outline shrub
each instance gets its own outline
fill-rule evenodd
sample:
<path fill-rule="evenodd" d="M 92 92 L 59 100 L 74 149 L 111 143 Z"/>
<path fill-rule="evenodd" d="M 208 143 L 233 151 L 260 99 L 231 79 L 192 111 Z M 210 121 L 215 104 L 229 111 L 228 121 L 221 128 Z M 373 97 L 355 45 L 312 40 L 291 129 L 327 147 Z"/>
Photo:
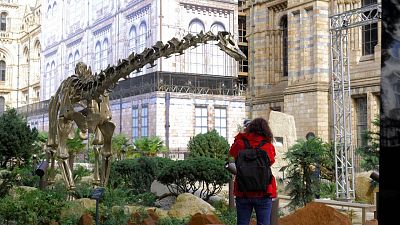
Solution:
<path fill-rule="evenodd" d="M 73 173 L 73 177 L 75 181 L 76 183 L 76 181 L 80 181 L 82 178 L 82 177 L 91 175 L 92 173 L 91 171 L 80 165 L 78 165 L 76 169 L 75 167 L 72 172 Z"/>
<path fill-rule="evenodd" d="M 230 208 L 226 202 L 222 200 L 213 204 L 213 205 L 216 210 L 216 214 L 223 223 L 223 224 L 230 225 L 236 225 L 237 221 L 236 214 L 236 209 L 234 208 Z"/>
<path fill-rule="evenodd" d="M 168 165 L 162 170 L 157 178 L 160 182 L 167 186 L 171 192 L 177 195 L 183 193 L 188 192 L 193 194 L 198 191 L 201 198 L 207 200 L 212 196 L 217 194 L 222 190 L 222 186 L 230 181 L 231 175 L 224 167 L 224 161 L 217 159 L 205 157 L 197 157 L 184 160 L 175 161 Z"/>
<path fill-rule="evenodd" d="M 225 138 L 219 135 L 216 130 L 213 130 L 203 134 L 199 134 L 189 140 L 188 145 L 189 157 L 196 157 L 203 156 L 212 158 L 216 158 L 220 159 L 225 160 L 228 155 L 229 148 L 229 144 Z"/>
<path fill-rule="evenodd" d="M 369 130 L 365 132 L 364 132 L 362 137 L 364 142 L 366 143 L 365 145 L 360 147 L 356 149 L 356 153 L 361 156 L 361 160 L 360 167 L 367 171 L 372 170 L 379 170 L 379 156 L 380 136 L 380 132 L 378 131 Z M 377 130 L 380 126 L 380 120 L 378 116 L 372 123 L 375 128 L 374 130 Z"/>
<path fill-rule="evenodd" d="M 6 224 L 10 222 L 16 224 L 44 224 L 53 221 L 59 221 L 61 209 L 68 203 L 66 200 L 66 190 L 56 186 L 53 190 L 39 190 L 25 191 L 21 189 L 17 189 L 17 195 L 14 197 L 8 195 L 5 197 L 0 199 L 0 214 L 1 224 Z"/>
<path fill-rule="evenodd" d="M 145 157 L 138 158 L 130 159 L 118 161 L 113 163 L 111 167 L 110 178 L 110 183 L 111 187 L 116 188 L 124 188 L 128 189 L 133 194 L 137 194 L 150 191 L 151 184 L 156 178 L 156 165 L 155 161 L 149 158 Z"/>
<path fill-rule="evenodd" d="M 142 157 L 136 158 L 123 160 L 119 161 L 113 163 L 111 167 L 110 179 L 110 183 L 111 187 L 116 188 L 124 188 L 129 190 L 134 195 L 147 192 L 150 192 L 150 188 L 152 183 L 156 178 L 158 173 L 167 165 L 173 161 L 167 158 L 155 157 Z"/>
<path fill-rule="evenodd" d="M 330 167 L 333 163 L 331 155 L 331 150 L 330 145 L 324 142 L 319 138 L 315 137 L 308 140 L 298 140 L 296 144 L 291 147 L 286 154 L 286 159 L 288 162 L 288 169 L 287 167 L 288 174 L 287 178 L 289 181 L 286 187 L 286 189 L 291 198 L 289 205 L 292 209 L 303 206 L 314 199 L 316 195 L 319 195 L 320 189 L 319 191 L 320 181 L 319 177 L 316 173 L 318 168 Z"/>

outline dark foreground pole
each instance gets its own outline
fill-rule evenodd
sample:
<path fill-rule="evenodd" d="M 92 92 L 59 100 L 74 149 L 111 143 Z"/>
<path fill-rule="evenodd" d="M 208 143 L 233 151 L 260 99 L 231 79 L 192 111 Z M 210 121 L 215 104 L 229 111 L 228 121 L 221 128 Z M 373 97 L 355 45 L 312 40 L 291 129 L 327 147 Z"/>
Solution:
<path fill-rule="evenodd" d="M 95 199 L 96 201 L 96 225 L 99 225 L 99 201 L 103 196 L 105 189 L 106 188 L 100 187 L 99 187 L 95 189 L 94 190 L 92 193 L 91 199 Z"/>
<path fill-rule="evenodd" d="M 270 224 L 273 225 L 278 225 L 278 221 L 279 215 L 278 216 L 279 208 L 279 198 L 277 197 L 278 198 L 273 198 L 272 201 L 272 207 L 270 220 Z"/>
<path fill-rule="evenodd" d="M 233 193 L 234 180 L 232 176 L 229 182 L 229 208 L 233 209 L 235 208 L 235 204 L 234 200 L 235 201 Z"/>

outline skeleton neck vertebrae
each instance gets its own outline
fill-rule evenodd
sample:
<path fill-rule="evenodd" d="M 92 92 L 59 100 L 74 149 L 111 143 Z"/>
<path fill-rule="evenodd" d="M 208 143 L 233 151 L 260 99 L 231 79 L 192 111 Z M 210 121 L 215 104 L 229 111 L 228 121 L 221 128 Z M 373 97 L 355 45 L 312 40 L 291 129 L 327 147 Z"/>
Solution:
<path fill-rule="evenodd" d="M 181 40 L 173 38 L 165 44 L 159 41 L 154 45 L 138 54 L 132 53 L 127 59 L 119 60 L 118 64 L 114 66 L 109 66 L 105 69 L 93 75 L 91 69 L 81 62 L 76 65 L 75 74 L 63 81 L 53 97 L 51 97 L 49 107 L 49 134 L 47 146 L 49 146 L 51 154 L 55 156 L 59 163 L 66 186 L 71 190 L 75 187 L 71 170 L 67 161 L 69 156 L 66 146 L 67 139 L 73 134 L 74 122 L 81 131 L 81 138 L 84 139 L 88 136 L 87 132 L 94 133 L 94 138 L 93 143 L 95 151 L 95 157 L 94 184 L 103 186 L 107 184 L 110 170 L 112 152 L 111 149 L 111 140 L 115 129 L 115 125 L 111 120 L 111 112 L 109 106 L 109 94 L 121 78 L 127 79 L 131 73 L 135 71 L 140 72 L 141 69 L 148 64 L 153 68 L 155 65 L 155 61 L 163 57 L 167 58 L 175 54 L 183 54 L 186 49 L 197 47 L 200 44 L 205 44 L 211 41 L 217 41 L 217 46 L 226 53 L 237 61 L 247 59 L 244 54 L 235 43 L 231 34 L 227 32 L 219 32 L 216 36 L 212 32 L 202 33 L 196 35 L 188 34 Z M 74 111 L 77 104 L 83 109 L 79 111 Z M 102 162 L 100 166 L 100 158 Z M 99 156 L 100 152 L 102 157 Z"/>

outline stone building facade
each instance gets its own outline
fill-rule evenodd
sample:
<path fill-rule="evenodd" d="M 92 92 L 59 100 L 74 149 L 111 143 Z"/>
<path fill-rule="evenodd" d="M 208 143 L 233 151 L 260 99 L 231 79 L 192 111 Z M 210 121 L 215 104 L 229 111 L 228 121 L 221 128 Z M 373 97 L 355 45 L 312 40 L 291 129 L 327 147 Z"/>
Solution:
<path fill-rule="evenodd" d="M 40 34 L 41 30 L 41 5 L 39 0 L 35 1 L 29 0 L 1 0 L 0 3 L 0 114 L 8 107 L 17 107 L 34 103 L 39 101 L 40 83 L 40 66 L 41 44 Z"/>
<path fill-rule="evenodd" d="M 161 40 L 165 43 L 173 37 L 180 39 L 188 33 L 228 31 L 237 36 L 237 0 L 198 0 L 194 1 L 180 0 L 167 1 L 145 0 L 87 0 L 83 1 L 73 0 L 64 1 L 52 0 L 43 2 L 42 32 L 43 48 L 41 83 L 42 89 L 40 94 L 41 102 L 30 107 L 29 121 L 43 131 L 48 129 L 47 106 L 49 98 L 54 94 L 62 80 L 74 73 L 74 67 L 77 62 L 82 61 L 91 67 L 92 71 L 97 72 L 111 64 L 115 65 L 119 59 L 127 58 L 132 52 L 140 52 Z M 115 133 L 124 133 L 131 139 L 148 136 L 160 136 L 171 151 L 185 151 L 189 138 L 198 133 L 203 133 L 214 128 L 231 142 L 245 116 L 245 99 L 236 88 L 237 70 L 237 63 L 211 43 L 187 51 L 183 54 L 157 60 L 154 68 L 145 67 L 141 72 L 133 72 L 128 79 L 120 82 L 113 91 L 110 104 L 113 116 L 113 121 L 116 125 Z"/>
<path fill-rule="evenodd" d="M 330 45 L 329 16 L 338 13 L 358 8 L 370 4 L 374 4 L 377 0 L 332 1 L 318 0 L 307 1 L 296 0 L 249 0 L 239 9 L 246 13 L 246 29 L 248 45 L 249 70 L 249 79 L 247 113 L 252 117 L 268 115 L 268 110 L 276 110 L 294 116 L 298 138 L 304 138 L 308 132 L 312 132 L 327 141 L 332 139 L 333 124 L 332 119 L 332 100 L 330 82 Z M 362 145 L 361 133 L 371 127 L 371 122 L 379 112 L 380 102 L 380 32 L 381 26 L 379 22 L 369 25 L 350 29 L 349 43 L 350 51 L 350 62 L 353 135 L 353 145 Z"/>

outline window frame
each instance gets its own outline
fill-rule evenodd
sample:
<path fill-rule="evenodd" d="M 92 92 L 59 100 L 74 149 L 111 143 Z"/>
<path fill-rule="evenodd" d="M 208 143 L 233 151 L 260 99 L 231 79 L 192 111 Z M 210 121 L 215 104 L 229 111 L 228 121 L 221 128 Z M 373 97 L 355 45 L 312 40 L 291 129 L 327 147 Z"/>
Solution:
<path fill-rule="evenodd" d="M 204 133 L 208 132 L 208 110 L 207 106 L 195 106 L 195 122 L 194 133 L 195 135 Z M 200 112 L 198 111 L 199 109 L 200 111 Z"/>

